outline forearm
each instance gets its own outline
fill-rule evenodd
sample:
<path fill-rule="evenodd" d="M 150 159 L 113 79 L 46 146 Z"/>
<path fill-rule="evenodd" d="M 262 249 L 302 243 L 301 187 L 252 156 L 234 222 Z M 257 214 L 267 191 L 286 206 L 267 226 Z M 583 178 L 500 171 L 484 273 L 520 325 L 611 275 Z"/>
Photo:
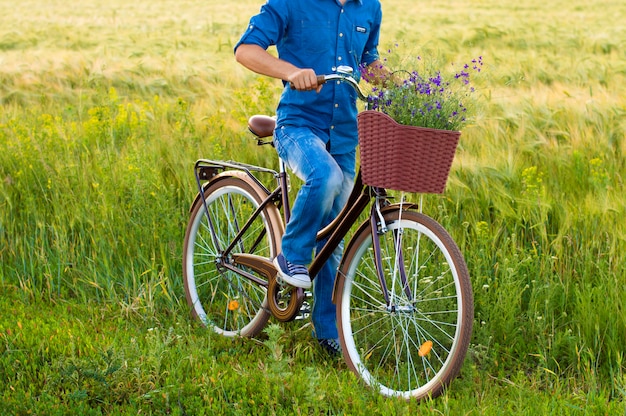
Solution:
<path fill-rule="evenodd" d="M 270 54 L 260 46 L 253 44 L 240 44 L 235 53 L 235 57 L 237 61 L 247 68 L 257 73 L 287 81 L 297 90 L 320 90 L 322 86 L 317 84 L 317 77 L 314 71 L 309 68 L 299 68 L 292 64 L 276 57 Z"/>
<path fill-rule="evenodd" d="M 237 49 L 235 53 L 236 61 L 254 72 L 271 77 L 287 81 L 292 73 L 299 69 L 295 66 L 272 55 L 260 46 L 253 44 L 242 44 Z"/>

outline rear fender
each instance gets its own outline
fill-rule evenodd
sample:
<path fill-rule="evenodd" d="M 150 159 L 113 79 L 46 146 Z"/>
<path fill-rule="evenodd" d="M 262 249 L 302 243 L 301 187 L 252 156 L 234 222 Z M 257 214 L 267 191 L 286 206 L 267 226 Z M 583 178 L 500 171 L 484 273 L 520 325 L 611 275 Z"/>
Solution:
<path fill-rule="evenodd" d="M 257 181 L 253 180 L 247 172 L 241 171 L 232 170 L 222 172 L 212 177 L 210 181 L 203 183 L 202 188 L 204 190 L 216 183 L 227 178 L 232 177 L 236 177 L 244 181 L 252 187 L 257 191 L 259 195 L 266 196 L 270 194 L 266 189 L 259 185 Z M 195 198 L 190 207 L 189 212 L 193 212 L 197 205 L 202 203 L 202 197 L 199 191 Z"/>

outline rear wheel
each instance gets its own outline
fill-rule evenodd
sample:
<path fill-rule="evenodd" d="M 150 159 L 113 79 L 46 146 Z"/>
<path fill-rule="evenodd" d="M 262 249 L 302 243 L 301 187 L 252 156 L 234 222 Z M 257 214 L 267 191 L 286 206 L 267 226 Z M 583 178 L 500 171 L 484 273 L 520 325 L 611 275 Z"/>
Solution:
<path fill-rule="evenodd" d="M 263 189 L 237 172 L 231 172 L 229 176 L 224 174 L 207 185 L 204 192 L 209 218 L 206 214 L 205 206 L 200 198 L 193 206 L 185 235 L 183 254 L 183 272 L 186 297 L 194 315 L 205 325 L 225 336 L 253 336 L 261 332 L 270 317 L 267 298 L 267 276 L 258 273 L 248 267 L 238 266 L 235 271 L 227 267 L 234 265 L 232 254 L 244 252 L 272 259 L 279 252 L 282 227 L 279 211 L 272 203 L 266 206 L 247 229 L 233 247 L 231 254 L 225 255 L 224 251 L 232 242 L 267 195 Z M 257 282 L 250 279 L 246 274 L 254 276 Z"/>
<path fill-rule="evenodd" d="M 383 214 L 389 231 L 379 236 L 382 265 L 389 303 L 385 301 L 377 273 L 371 229 L 367 226 L 354 236 L 339 270 L 336 295 L 339 332 L 345 359 L 351 369 L 369 385 L 387 396 L 398 396 L 408 399 L 439 395 L 443 389 L 459 372 L 470 341 L 473 316 L 473 298 L 468 271 L 460 251 L 448 233 L 434 220 L 420 213 L 409 211 L 396 211 Z"/>

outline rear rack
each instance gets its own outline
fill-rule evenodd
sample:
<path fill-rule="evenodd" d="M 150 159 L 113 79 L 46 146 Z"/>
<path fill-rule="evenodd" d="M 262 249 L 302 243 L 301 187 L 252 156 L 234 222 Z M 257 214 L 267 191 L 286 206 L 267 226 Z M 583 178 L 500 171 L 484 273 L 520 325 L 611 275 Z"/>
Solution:
<path fill-rule="evenodd" d="M 233 169 L 245 172 L 246 174 L 264 189 L 266 188 L 251 172 L 257 172 L 269 174 L 275 178 L 279 178 L 279 173 L 272 169 L 254 165 L 233 161 L 220 161 L 204 159 L 200 159 L 196 161 L 194 169 L 197 183 L 200 189 L 201 181 L 209 181 L 221 172 L 227 169 Z"/>

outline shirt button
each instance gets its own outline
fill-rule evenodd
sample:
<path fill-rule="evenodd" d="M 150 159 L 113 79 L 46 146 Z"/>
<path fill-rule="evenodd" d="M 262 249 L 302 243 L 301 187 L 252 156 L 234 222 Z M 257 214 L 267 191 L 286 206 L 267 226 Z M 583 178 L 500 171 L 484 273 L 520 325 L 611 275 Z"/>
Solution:
<path fill-rule="evenodd" d="M 337 67 L 335 66 L 334 65 L 331 69 L 333 72 L 337 70 Z"/>
<path fill-rule="evenodd" d="M 334 125 L 331 125 L 330 128 L 332 131 L 334 129 Z"/>
<path fill-rule="evenodd" d="M 338 106 L 340 105 L 336 103 L 334 106 L 336 108 L 340 107 Z"/>
<path fill-rule="evenodd" d="M 339 37 L 343 37 L 343 33 L 341 33 L 340 32 Z"/>
<path fill-rule="evenodd" d="M 339 56 L 337 59 L 339 60 L 337 61 L 341 61 L 342 59 L 343 58 Z"/>

